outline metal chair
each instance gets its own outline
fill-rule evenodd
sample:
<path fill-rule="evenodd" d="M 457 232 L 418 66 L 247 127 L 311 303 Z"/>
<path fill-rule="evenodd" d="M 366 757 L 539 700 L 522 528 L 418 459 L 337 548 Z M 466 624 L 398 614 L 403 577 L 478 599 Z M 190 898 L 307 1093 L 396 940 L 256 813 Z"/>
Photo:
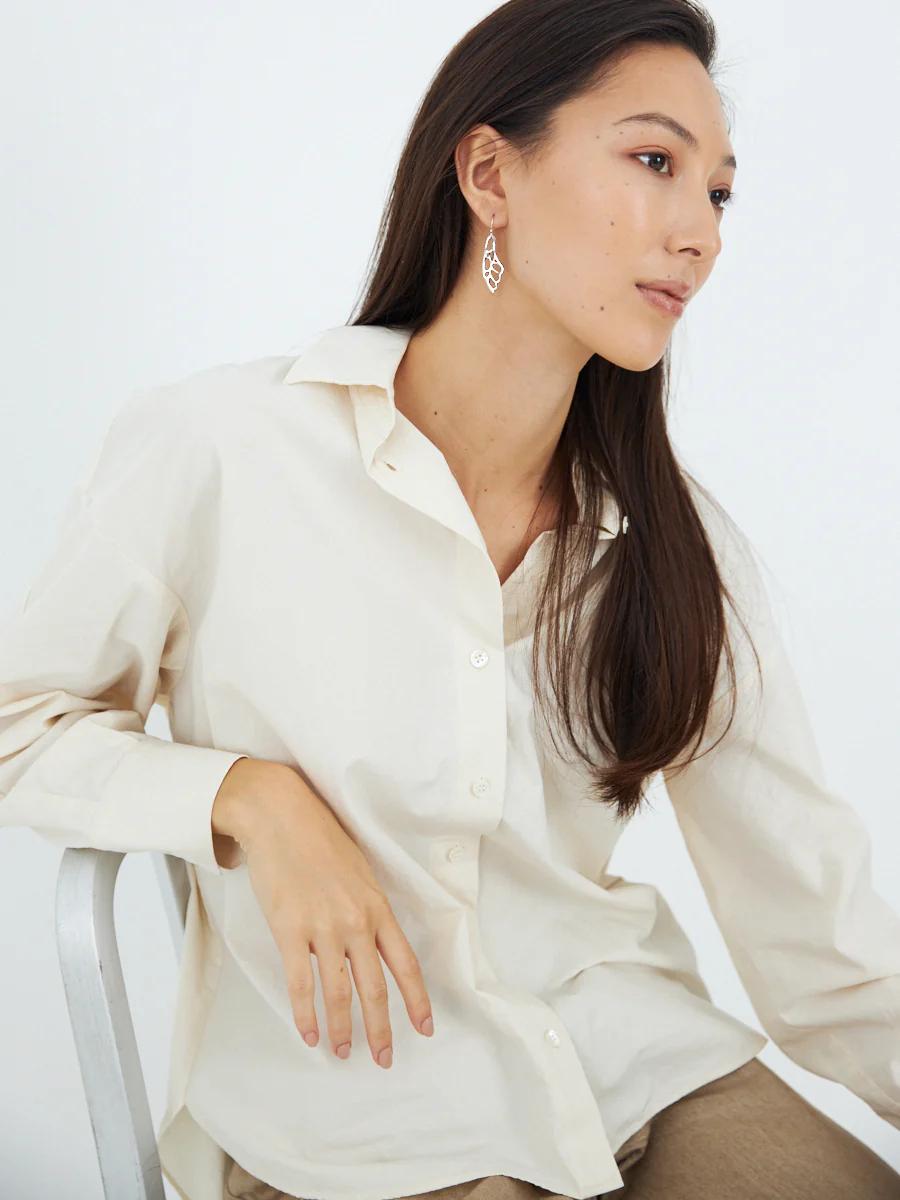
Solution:
<path fill-rule="evenodd" d="M 68 846 L 63 852 L 57 881 L 56 904 L 57 948 L 68 1008 L 106 1200 L 166 1200 L 155 1134 L 121 967 L 114 921 L 114 890 L 124 853 Z M 190 884 L 184 860 L 172 855 L 153 853 L 177 957 L 181 954 Z"/>

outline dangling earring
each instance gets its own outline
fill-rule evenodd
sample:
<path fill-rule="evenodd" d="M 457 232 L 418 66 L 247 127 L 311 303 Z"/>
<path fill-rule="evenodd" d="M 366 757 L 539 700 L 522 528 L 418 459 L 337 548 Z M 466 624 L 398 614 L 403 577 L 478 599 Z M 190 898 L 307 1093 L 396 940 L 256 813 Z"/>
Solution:
<path fill-rule="evenodd" d="M 494 214 L 492 213 L 490 230 L 485 240 L 483 255 L 482 274 L 489 289 L 492 293 L 496 292 L 505 268 L 496 253 L 496 243 L 493 231 Z"/>

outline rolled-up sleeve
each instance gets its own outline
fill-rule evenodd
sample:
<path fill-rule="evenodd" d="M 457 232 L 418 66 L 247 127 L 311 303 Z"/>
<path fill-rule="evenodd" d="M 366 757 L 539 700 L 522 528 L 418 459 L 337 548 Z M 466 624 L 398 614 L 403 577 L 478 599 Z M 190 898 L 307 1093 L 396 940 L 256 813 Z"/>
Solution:
<path fill-rule="evenodd" d="M 203 487 L 204 457 L 190 452 L 196 440 L 172 424 L 172 402 L 146 391 L 130 398 L 115 417 L 88 478 L 75 488 L 57 532 L 56 545 L 19 605 L 0 628 L 0 826 L 27 826 L 56 845 L 130 851 L 153 850 L 171 853 L 218 874 L 211 823 L 212 805 L 223 777 L 243 752 L 158 738 L 144 731 L 152 703 L 165 702 L 185 666 L 191 643 L 191 627 L 184 603 L 162 575 L 167 564 L 187 560 L 183 541 L 191 537 L 191 513 L 200 514 L 198 505 L 178 504 Z M 165 527 L 180 509 L 187 525 Z M 166 498 L 158 505 L 153 498 L 162 490 Z"/>
<path fill-rule="evenodd" d="M 663 771 L 674 812 L 706 896 L 733 961 L 766 1033 L 792 1060 L 815 1074 L 844 1084 L 887 1121 L 900 1129 L 900 918 L 872 885 L 870 836 L 855 807 L 828 787 L 808 713 L 752 545 L 738 527 L 705 509 L 717 556 L 759 657 L 761 679 L 745 637 L 734 627 L 738 695 L 734 720 L 722 739 L 682 770 Z M 722 733 L 724 722 L 711 731 L 710 744 Z"/>

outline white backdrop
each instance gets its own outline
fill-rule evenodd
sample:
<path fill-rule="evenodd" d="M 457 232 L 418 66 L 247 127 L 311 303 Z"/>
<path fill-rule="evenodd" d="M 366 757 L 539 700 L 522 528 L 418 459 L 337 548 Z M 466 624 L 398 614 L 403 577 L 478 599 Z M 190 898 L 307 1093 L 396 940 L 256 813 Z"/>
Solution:
<path fill-rule="evenodd" d="M 1 605 L 11 610 L 50 549 L 65 501 L 125 393 L 211 364 L 297 350 L 317 330 L 346 320 L 361 284 L 388 183 L 416 103 L 450 45 L 494 5 L 460 0 L 451 5 L 398 0 L 388 9 L 354 0 L 319 8 L 270 0 L 252 6 L 189 0 L 79 5 L 40 1 L 6 8 L 0 78 L 3 393 Z M 850 12 L 834 0 L 709 0 L 722 39 L 720 83 L 733 109 L 738 201 L 723 219 L 724 248 L 712 277 L 675 329 L 673 436 L 684 461 L 719 496 L 754 541 L 767 564 L 831 783 L 860 809 L 872 834 L 872 869 L 877 888 L 900 911 L 900 802 L 893 759 L 900 719 L 900 674 L 896 352 L 900 294 L 894 275 L 900 252 L 896 61 L 900 52 L 900 11 L 893 0 L 865 0 Z M 0 1191 L 15 1200 L 102 1195 L 56 959 L 52 912 L 59 852 L 28 830 L 4 829 L 0 838 L 3 972 L 0 1030 Z M 134 855 L 122 864 L 117 902 L 123 958 L 155 1121 L 162 1114 L 175 968 L 151 857 Z M 651 813 L 628 827 L 609 869 L 658 884 L 696 942 L 702 972 L 718 1004 L 758 1027 L 701 892 L 663 792 Z M 812 1101 L 900 1169 L 900 1135 L 849 1091 L 800 1069 L 770 1043 L 760 1057 Z M 167 735 L 164 716 L 155 708 L 147 731 Z"/>

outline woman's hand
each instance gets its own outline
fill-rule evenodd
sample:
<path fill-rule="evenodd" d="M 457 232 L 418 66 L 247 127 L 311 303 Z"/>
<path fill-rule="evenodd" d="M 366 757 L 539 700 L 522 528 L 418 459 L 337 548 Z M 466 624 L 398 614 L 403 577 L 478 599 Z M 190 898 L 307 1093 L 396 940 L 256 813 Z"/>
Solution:
<path fill-rule="evenodd" d="M 223 866 L 237 865 L 236 847 L 243 849 L 251 884 L 280 951 L 297 1027 L 309 1045 L 316 1045 L 319 1034 L 314 1000 L 315 984 L 310 954 L 316 954 L 325 1002 L 329 1037 L 335 1054 L 346 1059 L 350 1054 L 352 990 L 345 962 L 349 958 L 364 1017 L 372 1058 L 383 1067 L 391 1066 L 392 1046 L 387 987 L 378 952 L 397 981 L 413 1026 L 428 1037 L 433 1033 L 431 1006 L 418 961 L 362 851 L 325 802 L 290 766 L 272 761 L 244 758 L 237 760 L 224 777 L 213 806 L 213 829 L 217 857 Z"/>

